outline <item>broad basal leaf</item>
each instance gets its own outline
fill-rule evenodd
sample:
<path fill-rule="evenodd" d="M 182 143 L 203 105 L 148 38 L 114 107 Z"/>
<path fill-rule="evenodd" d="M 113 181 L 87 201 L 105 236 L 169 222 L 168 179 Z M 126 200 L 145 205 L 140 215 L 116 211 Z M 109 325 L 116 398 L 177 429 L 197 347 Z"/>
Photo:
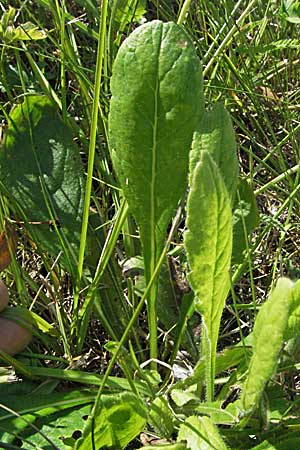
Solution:
<path fill-rule="evenodd" d="M 203 115 L 199 128 L 195 133 L 193 139 L 192 150 L 190 156 L 190 177 L 193 177 L 193 172 L 199 160 L 202 151 L 207 151 L 219 168 L 222 175 L 231 200 L 232 206 L 235 199 L 239 169 L 236 146 L 235 136 L 230 116 L 222 104 L 217 103 L 211 111 L 206 111 Z M 190 183 L 193 181 L 190 178 Z"/>
<path fill-rule="evenodd" d="M 188 276 L 188 280 L 197 297 L 195 307 L 203 317 L 207 341 L 207 351 L 209 355 L 209 363 L 207 369 L 210 373 L 210 384 L 214 377 L 215 357 L 220 321 L 224 305 L 230 286 L 229 271 L 232 247 L 232 218 L 230 200 L 220 171 L 208 152 L 202 151 L 200 155 L 200 161 L 195 168 L 187 206 L 187 230 L 184 237 L 185 246 L 188 260 L 191 271 Z M 207 387 L 209 395 L 208 401 L 213 399 L 213 385 Z"/>
<path fill-rule="evenodd" d="M 70 243 L 76 253 L 78 248 L 85 186 L 83 168 L 79 154 L 79 150 L 73 141 L 72 132 L 59 116 L 49 100 L 43 96 L 27 96 L 23 103 L 14 108 L 9 117 L 9 121 L 4 143 L 0 151 L 0 190 L 7 195 L 12 202 L 17 202 L 23 214 L 31 233 L 41 246 L 52 254 L 57 255 L 62 248 L 56 234 L 49 224 L 55 220 L 65 244 Z"/>
<path fill-rule="evenodd" d="M 184 31 L 174 23 L 163 23 L 159 21 L 153 21 L 138 28 L 126 39 L 120 48 L 114 64 L 111 85 L 112 96 L 109 120 L 110 147 L 115 170 L 131 210 L 139 226 L 145 261 L 146 279 L 149 281 L 151 271 L 150 262 L 152 256 L 152 269 L 163 246 L 167 227 L 186 185 L 188 165 L 188 156 L 193 133 L 199 121 L 203 108 L 201 67 L 192 43 Z"/>
<path fill-rule="evenodd" d="M 283 341 L 288 322 L 289 306 L 288 298 L 294 282 L 286 278 L 282 278 L 278 280 L 276 287 L 272 291 L 268 299 L 263 305 L 260 310 L 255 321 L 253 332 L 253 354 L 250 363 L 247 378 L 244 384 L 241 399 L 241 407 L 243 412 L 247 413 L 253 410 L 258 402 L 266 384 L 275 371 L 278 361 L 278 357 Z"/>

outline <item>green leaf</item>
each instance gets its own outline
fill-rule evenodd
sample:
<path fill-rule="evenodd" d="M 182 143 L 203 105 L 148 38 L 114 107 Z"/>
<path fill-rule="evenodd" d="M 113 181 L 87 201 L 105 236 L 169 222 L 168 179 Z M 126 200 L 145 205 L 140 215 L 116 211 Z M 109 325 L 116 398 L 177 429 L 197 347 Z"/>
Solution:
<path fill-rule="evenodd" d="M 244 261 L 244 252 L 247 247 L 246 242 L 247 236 L 251 233 L 253 229 L 259 225 L 259 217 L 256 200 L 251 184 L 244 178 L 240 178 L 238 184 L 238 195 L 236 198 L 233 210 L 233 246 L 232 261 L 235 265 Z"/>
<path fill-rule="evenodd" d="M 200 159 L 201 152 L 207 151 L 219 168 L 222 175 L 231 200 L 232 206 L 235 199 L 238 179 L 239 167 L 236 149 L 236 145 L 235 136 L 230 116 L 223 105 L 218 102 L 211 111 L 206 111 L 203 115 L 199 128 L 195 133 L 193 139 L 192 148 L 190 156 L 190 177 L 192 177 L 196 166 Z M 192 184 L 191 178 L 189 183 Z"/>
<path fill-rule="evenodd" d="M 263 305 L 260 310 L 255 321 L 253 332 L 253 354 L 250 362 L 248 374 L 244 384 L 240 401 L 242 410 L 246 414 L 252 411 L 257 405 L 265 386 L 275 371 L 278 361 L 279 352 L 283 343 L 285 333 L 288 321 L 289 307 L 289 303 L 288 298 L 293 285 L 292 281 L 286 278 L 282 278 L 278 280 L 276 287 L 272 291 L 268 299 Z"/>
<path fill-rule="evenodd" d="M 187 184 L 188 158 L 192 137 L 203 111 L 202 77 L 200 63 L 192 43 L 186 33 L 175 23 L 164 23 L 160 21 L 152 21 L 136 29 L 123 43 L 114 62 L 111 84 L 112 97 L 109 118 L 110 149 L 114 167 L 130 209 L 134 216 L 139 228 L 145 266 L 146 283 L 148 284 L 154 271 L 163 248 L 167 228 Z M 150 333 L 150 356 L 155 359 L 158 355 L 155 347 L 157 330 L 156 323 L 157 280 L 152 287 L 147 304 Z"/>
<path fill-rule="evenodd" d="M 12 442 L 15 437 L 8 432 L 19 433 L 27 428 L 31 430 L 30 424 L 36 421 L 36 419 L 49 416 L 60 411 L 64 411 L 68 408 L 91 403 L 94 400 L 95 394 L 83 390 L 79 391 L 75 391 L 55 393 L 43 395 L 34 393 L 34 391 L 27 394 L 21 394 L 17 395 L 13 393 L 10 395 L 1 394 L 1 404 L 6 406 L 17 413 L 20 417 L 0 407 L 0 438 L 5 442 Z M 83 428 L 84 422 L 81 423 Z"/>
<path fill-rule="evenodd" d="M 30 22 L 27 22 L 17 27 L 14 32 L 13 41 L 18 40 L 36 40 L 45 39 L 47 36 L 44 30 L 39 29 L 37 26 Z"/>
<path fill-rule="evenodd" d="M 146 12 L 146 0 L 117 0 L 117 7 L 115 13 L 113 17 L 115 22 L 119 23 L 123 26 L 129 23 L 136 22 L 140 20 Z"/>
<path fill-rule="evenodd" d="M 102 404 L 95 419 L 94 432 L 95 448 L 100 449 L 110 447 L 121 449 L 125 448 L 143 429 L 146 423 L 147 413 L 146 407 L 138 397 L 131 393 L 126 392 L 118 395 L 102 397 Z M 92 434 L 90 429 L 83 439 L 79 440 L 76 446 L 76 450 L 90 450 L 92 447 Z"/>
<path fill-rule="evenodd" d="M 72 132 L 59 116 L 49 100 L 43 96 L 27 96 L 23 103 L 14 108 L 9 117 L 9 124 L 4 143 L 0 151 L 0 185 L 2 192 L 6 194 L 14 205 L 17 201 L 26 222 L 34 222 L 35 225 L 26 224 L 34 238 L 41 247 L 56 256 L 62 249 L 61 239 L 65 246 L 69 244 L 75 258 L 78 252 L 80 236 L 85 184 L 83 168 L 78 149 L 73 140 Z M 54 231 L 48 224 L 57 219 L 58 230 Z M 57 237 L 58 231 L 62 239 Z"/>
<path fill-rule="evenodd" d="M 114 167 L 130 208 L 139 226 L 145 261 L 146 278 L 149 279 L 151 260 L 157 261 L 163 246 L 167 227 L 181 196 L 185 191 L 188 165 L 188 156 L 193 133 L 203 110 L 201 67 L 192 43 L 184 31 L 174 23 L 163 23 L 159 21 L 153 21 L 138 28 L 124 41 L 115 60 L 111 82 L 112 97 L 109 118 L 110 145 Z"/>
<path fill-rule="evenodd" d="M 291 339 L 300 335 L 300 279 L 295 284 L 290 291 L 289 298 L 289 312 L 288 323 L 287 328 L 285 332 L 285 340 Z"/>
<path fill-rule="evenodd" d="M 287 21 L 297 24 L 300 23 L 300 2 L 296 0 L 284 0 L 282 3 L 282 10 L 284 14 Z"/>
<path fill-rule="evenodd" d="M 253 447 L 253 449 L 251 450 L 289 450 L 296 449 L 300 448 L 300 438 L 296 436 L 294 437 L 290 437 L 279 441 L 278 439 L 272 443 L 268 441 L 263 441 L 260 445 Z"/>
<path fill-rule="evenodd" d="M 187 450 L 187 446 L 185 444 L 179 443 L 175 443 L 177 444 L 169 444 L 153 445 L 140 447 L 139 450 Z"/>
<path fill-rule="evenodd" d="M 187 441 L 187 448 L 191 450 L 227 450 L 227 447 L 224 442 L 219 433 L 217 428 L 214 424 L 208 417 L 204 417 L 190 416 L 185 421 L 180 427 L 178 435 L 178 441 Z"/>
<path fill-rule="evenodd" d="M 7 30 L 6 29 L 11 23 L 12 25 L 16 14 L 16 9 L 10 6 L 9 6 L 7 11 L 4 12 L 1 18 L 1 24 L 3 28 L 3 30 Z"/>
<path fill-rule="evenodd" d="M 166 396 L 162 397 L 157 397 L 151 404 L 151 409 L 150 409 L 148 422 L 154 429 L 159 436 L 163 436 L 165 438 L 170 438 L 174 432 L 174 416 L 171 409 L 169 405 Z"/>
<path fill-rule="evenodd" d="M 53 448 L 45 438 L 45 436 L 60 450 L 72 450 L 76 441 L 81 435 L 81 430 L 84 428 L 85 420 L 90 411 L 90 405 L 86 405 L 76 409 L 71 409 L 61 412 L 57 412 L 44 418 L 39 421 L 39 430 L 41 433 L 35 431 L 25 436 L 26 437 L 27 442 L 23 441 L 22 449 L 32 450 L 33 446 L 46 450 Z"/>
<path fill-rule="evenodd" d="M 187 229 L 184 240 L 188 261 L 191 271 L 188 276 L 188 280 L 197 297 L 195 307 L 202 316 L 207 339 L 206 346 L 207 393 L 209 402 L 213 399 L 216 348 L 221 317 L 224 305 L 230 286 L 229 272 L 232 247 L 232 218 L 230 200 L 220 171 L 208 152 L 202 150 L 199 162 L 195 168 L 187 204 Z"/>

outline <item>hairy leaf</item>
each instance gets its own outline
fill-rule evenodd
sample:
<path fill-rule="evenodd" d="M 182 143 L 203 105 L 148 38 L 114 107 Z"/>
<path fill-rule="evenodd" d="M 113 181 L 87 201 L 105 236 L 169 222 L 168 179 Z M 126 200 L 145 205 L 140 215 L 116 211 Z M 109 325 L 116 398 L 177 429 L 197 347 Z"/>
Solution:
<path fill-rule="evenodd" d="M 253 332 L 253 354 L 250 363 L 247 378 L 244 384 L 241 397 L 241 407 L 244 413 L 251 412 L 257 405 L 266 384 L 275 371 L 278 361 L 278 357 L 283 341 L 288 321 L 289 307 L 288 297 L 293 286 L 293 282 L 285 277 L 278 280 L 276 287 L 272 291 L 268 299 L 263 305 L 260 310 L 255 321 Z"/>
<path fill-rule="evenodd" d="M 192 136 L 203 110 L 201 67 L 192 43 L 184 31 L 174 23 L 163 23 L 159 21 L 153 21 L 138 28 L 126 39 L 120 48 L 114 64 L 111 85 L 112 96 L 109 121 L 110 147 L 115 170 L 131 210 L 139 226 L 145 261 L 146 278 L 149 282 L 149 277 L 163 247 L 167 227 L 186 185 L 188 165 L 188 157 Z"/>
<path fill-rule="evenodd" d="M 213 382 L 215 367 L 215 358 L 220 321 L 224 305 L 230 286 L 229 271 L 232 247 L 232 218 L 230 200 L 220 171 L 208 152 L 202 151 L 200 157 L 200 161 L 195 168 L 187 206 L 187 230 L 184 237 L 185 246 L 188 260 L 191 271 L 188 276 L 189 282 L 197 297 L 195 305 L 197 310 L 203 317 L 204 326 L 206 331 L 208 359 L 206 368 L 209 372 L 210 383 Z M 213 395 L 213 385 L 207 387 L 211 402 Z"/>
<path fill-rule="evenodd" d="M 298 336 L 300 336 L 300 280 L 298 280 L 290 291 L 289 298 L 289 312 L 288 323 L 287 328 L 285 332 L 285 340 L 288 340 Z"/>
<path fill-rule="evenodd" d="M 190 177 L 192 177 L 196 166 L 200 158 L 201 152 L 205 151 L 209 152 L 212 158 L 219 168 L 222 175 L 231 200 L 232 206 L 235 199 L 238 177 L 239 168 L 236 147 L 235 136 L 230 116 L 222 104 L 217 103 L 211 111 L 206 111 L 203 115 L 199 129 L 195 133 L 193 139 L 192 148 L 190 156 Z M 190 184 L 193 182 L 190 178 Z"/>

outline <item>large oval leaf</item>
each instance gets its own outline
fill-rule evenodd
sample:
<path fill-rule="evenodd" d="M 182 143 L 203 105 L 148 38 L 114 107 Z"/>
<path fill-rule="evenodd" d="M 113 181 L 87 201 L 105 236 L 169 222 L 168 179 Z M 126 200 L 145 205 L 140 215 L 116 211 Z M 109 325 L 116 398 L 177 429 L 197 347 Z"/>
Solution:
<path fill-rule="evenodd" d="M 181 196 L 185 191 L 188 167 L 188 157 L 192 136 L 203 110 L 201 67 L 192 43 L 184 31 L 174 23 L 163 23 L 159 21 L 153 21 L 138 28 L 122 44 L 114 64 L 111 84 L 112 98 L 109 119 L 110 145 L 114 167 L 130 208 L 138 224 L 144 253 L 146 277 L 149 282 L 150 272 L 150 260 L 156 262 L 164 242 L 166 229 Z"/>
<path fill-rule="evenodd" d="M 12 201 L 17 202 L 22 210 L 26 222 L 34 222 L 36 225 L 28 225 L 31 231 L 43 248 L 49 251 L 53 254 L 57 254 L 63 247 L 57 238 L 56 234 L 49 226 L 49 222 L 56 218 L 63 240 L 73 246 L 73 251 L 78 251 L 85 185 L 83 168 L 79 154 L 79 150 L 73 141 L 72 132 L 59 116 L 49 100 L 43 96 L 29 96 L 19 105 L 14 108 L 9 116 L 9 122 L 4 143 L 0 151 L 0 183 L 1 189 Z"/>

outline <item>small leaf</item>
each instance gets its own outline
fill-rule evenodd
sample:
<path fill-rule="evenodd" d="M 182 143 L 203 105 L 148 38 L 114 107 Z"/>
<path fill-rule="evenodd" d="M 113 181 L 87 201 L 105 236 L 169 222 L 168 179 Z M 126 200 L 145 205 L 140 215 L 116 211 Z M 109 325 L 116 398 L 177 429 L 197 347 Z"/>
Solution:
<path fill-rule="evenodd" d="M 95 448 L 99 449 L 106 448 L 113 445 L 113 448 L 124 449 L 143 429 L 146 423 L 147 411 L 142 401 L 134 394 L 125 392 L 114 396 L 103 396 L 102 404 L 99 413 L 95 418 L 94 434 Z M 90 450 L 92 447 L 92 433 L 90 427 L 87 427 L 85 432 L 83 438 L 78 441 L 76 445 L 76 450 Z"/>
<path fill-rule="evenodd" d="M 48 36 L 47 35 L 45 31 L 40 29 L 32 23 L 30 22 L 26 22 L 16 28 L 14 34 L 13 41 L 18 40 L 23 40 L 21 41 L 30 40 L 37 40 L 44 39 Z"/>
<path fill-rule="evenodd" d="M 178 435 L 178 441 L 187 441 L 187 448 L 191 450 L 227 450 L 227 447 L 221 437 L 217 428 L 214 424 L 208 417 L 204 417 L 190 416 L 185 421 L 180 427 Z"/>
<path fill-rule="evenodd" d="M 174 417 L 171 409 L 169 405 L 166 397 L 158 397 L 151 403 L 151 407 L 148 420 L 150 425 L 152 426 L 159 436 L 163 436 L 169 440 L 174 432 Z"/>
<path fill-rule="evenodd" d="M 8 10 L 4 12 L 1 18 L 1 22 L 2 28 L 4 31 L 6 30 L 8 26 L 12 25 L 16 14 L 16 9 L 10 6 L 9 6 Z"/>
<path fill-rule="evenodd" d="M 126 24 L 139 21 L 143 16 L 146 12 L 146 0 L 134 0 L 134 2 L 131 0 L 119 0 L 117 3 L 117 9 L 113 17 L 114 21 L 120 24 L 124 27 Z"/>
<path fill-rule="evenodd" d="M 239 167 L 236 148 L 235 136 L 230 116 L 222 104 L 217 103 L 211 111 L 206 111 L 203 115 L 199 128 L 194 134 L 191 153 L 190 154 L 190 177 L 192 177 L 195 168 L 200 159 L 201 152 L 206 151 L 208 152 L 220 170 L 231 200 L 232 206 L 235 199 L 238 177 Z M 189 183 L 192 184 L 191 178 Z"/>
<path fill-rule="evenodd" d="M 284 0 L 282 3 L 282 10 L 284 14 L 287 21 L 297 24 L 300 23 L 300 2 L 296 0 Z"/>
<path fill-rule="evenodd" d="M 236 198 L 233 210 L 233 245 L 232 262 L 235 264 L 241 263 L 244 259 L 244 252 L 247 248 L 246 243 L 246 239 L 253 229 L 259 225 L 259 216 L 255 196 L 251 186 L 247 179 L 240 178 L 238 185 L 238 195 Z"/>
<path fill-rule="evenodd" d="M 216 351 L 220 321 L 224 305 L 230 286 L 229 272 L 232 247 L 232 220 L 230 200 L 220 171 L 208 152 L 202 150 L 200 160 L 194 171 L 191 187 L 187 203 L 187 230 L 184 237 L 184 241 L 188 260 L 191 271 L 188 276 L 188 280 L 197 297 L 195 304 L 196 309 L 202 314 L 208 342 L 207 348 L 209 354 L 206 368 L 209 372 L 208 400 L 211 401 L 213 397 L 213 385 Z"/>
<path fill-rule="evenodd" d="M 275 371 L 278 361 L 279 354 L 283 341 L 288 321 L 289 307 L 289 303 L 288 299 L 294 282 L 286 278 L 282 278 L 278 280 L 276 287 L 272 291 L 268 299 L 261 308 L 256 318 L 253 333 L 253 354 L 250 363 L 247 378 L 244 384 L 241 397 L 241 407 L 244 413 L 249 413 L 256 407 L 267 382 L 268 382 Z"/>

